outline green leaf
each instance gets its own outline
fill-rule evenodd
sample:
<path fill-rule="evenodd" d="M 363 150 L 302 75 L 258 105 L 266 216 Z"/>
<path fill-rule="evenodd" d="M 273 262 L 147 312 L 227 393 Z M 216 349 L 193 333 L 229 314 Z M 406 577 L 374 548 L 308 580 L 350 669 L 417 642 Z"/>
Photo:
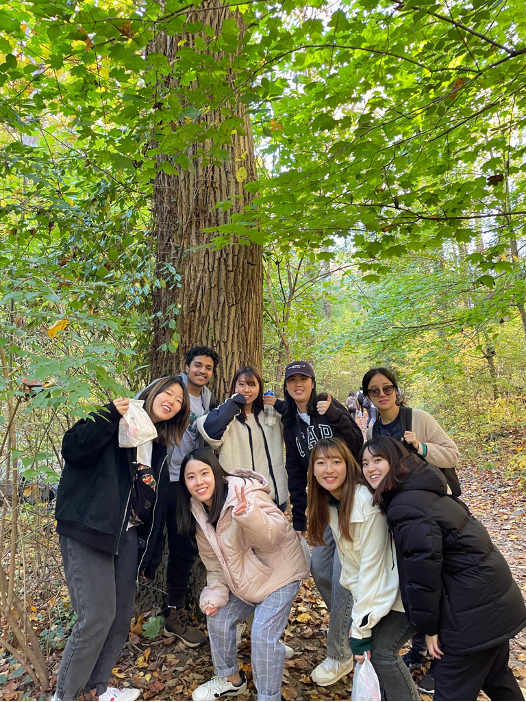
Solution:
<path fill-rule="evenodd" d="M 157 637 L 160 633 L 161 629 L 164 625 L 164 617 L 160 616 L 155 617 L 151 617 L 147 622 L 143 624 L 142 631 L 142 635 L 146 637 L 152 639 Z"/>

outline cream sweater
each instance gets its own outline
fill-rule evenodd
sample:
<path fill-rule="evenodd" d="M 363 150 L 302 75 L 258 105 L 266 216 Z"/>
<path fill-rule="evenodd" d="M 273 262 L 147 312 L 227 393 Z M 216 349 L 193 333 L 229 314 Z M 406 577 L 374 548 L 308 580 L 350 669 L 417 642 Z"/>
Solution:
<path fill-rule="evenodd" d="M 247 415 L 246 426 L 235 417 L 226 428 L 220 439 L 213 439 L 207 434 L 206 427 L 207 415 L 200 417 L 196 422 L 198 430 L 204 439 L 214 450 L 218 450 L 218 460 L 226 472 L 231 473 L 235 470 L 253 470 L 264 476 L 269 483 L 271 498 L 279 505 L 288 501 L 288 485 L 285 465 L 283 435 L 283 427 L 280 414 L 276 412 L 276 423 L 270 426 L 264 423 L 264 415 L 262 410 L 259 417 L 260 423 L 258 427 L 254 414 Z M 278 492 L 276 498 L 274 483 L 270 474 L 269 465 L 262 434 L 262 430 L 265 435 Z M 252 440 L 252 449 L 247 427 L 249 427 Z"/>
<path fill-rule="evenodd" d="M 335 537 L 341 563 L 340 585 L 351 591 L 353 598 L 351 637 L 358 639 L 370 637 L 372 628 L 392 610 L 404 612 L 400 591 L 395 548 L 388 529 L 386 517 L 380 511 L 378 507 L 372 505 L 372 496 L 367 486 L 361 485 L 356 489 L 351 517 L 350 532 L 353 541 L 348 541 L 341 536 L 338 526 L 338 509 L 334 506 L 330 506 L 330 525 Z"/>
<path fill-rule="evenodd" d="M 422 454 L 422 443 L 425 443 L 427 447 L 427 453 L 425 460 L 434 465 L 440 468 L 451 468 L 456 467 L 460 459 L 460 454 L 458 448 L 454 442 L 431 415 L 423 410 L 412 408 L 412 430 L 416 435 L 420 443 L 418 452 Z M 372 438 L 373 425 L 371 425 L 367 430 L 367 440 Z M 379 417 L 376 421 L 381 421 Z"/>

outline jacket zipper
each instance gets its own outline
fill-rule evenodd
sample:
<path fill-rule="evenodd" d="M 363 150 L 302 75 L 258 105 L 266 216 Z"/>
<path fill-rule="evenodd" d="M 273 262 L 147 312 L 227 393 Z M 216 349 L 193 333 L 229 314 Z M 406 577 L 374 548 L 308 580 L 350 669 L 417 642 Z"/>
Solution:
<path fill-rule="evenodd" d="M 158 494 L 160 482 L 162 471 L 167 460 L 167 456 L 165 456 L 160 469 L 158 477 L 158 488 L 156 492 L 156 497 L 153 509 L 152 511 L 151 524 L 146 542 L 145 548 L 138 567 L 136 577 L 136 581 L 138 585 L 138 580 L 142 563 L 147 552 L 149 542 L 151 534 L 153 530 L 155 517 L 155 512 L 158 499 Z"/>
<path fill-rule="evenodd" d="M 130 489 L 127 500 L 123 520 L 119 534 L 119 540 L 117 544 L 117 549 L 114 555 L 118 555 L 118 550 L 121 536 L 127 516 L 128 511 L 128 507 L 131 495 L 132 490 L 131 486 Z"/>

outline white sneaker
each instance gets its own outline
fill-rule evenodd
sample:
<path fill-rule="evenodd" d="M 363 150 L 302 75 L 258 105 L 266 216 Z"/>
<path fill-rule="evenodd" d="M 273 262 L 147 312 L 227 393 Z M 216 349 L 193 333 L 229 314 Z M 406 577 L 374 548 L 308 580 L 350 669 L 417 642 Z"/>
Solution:
<path fill-rule="evenodd" d="M 294 651 L 291 647 L 286 644 L 280 638 L 280 643 L 282 643 L 285 647 L 286 659 L 289 659 L 293 658 L 295 652 Z"/>
<path fill-rule="evenodd" d="M 121 701 L 135 701 L 140 695 L 142 690 L 134 688 L 126 688 L 120 689 L 108 687 L 105 693 L 99 696 L 99 700 L 104 702 Z"/>
<path fill-rule="evenodd" d="M 195 689 L 192 694 L 192 699 L 200 702 L 217 700 L 223 696 L 238 696 L 247 690 L 247 681 L 244 672 L 240 671 L 242 681 L 240 685 L 236 686 L 224 677 L 216 676 L 206 683 Z"/>
<path fill-rule="evenodd" d="M 328 656 L 324 661 L 317 666 L 311 674 L 311 679 L 317 684 L 321 686 L 328 686 L 334 684 L 344 676 L 348 674 L 353 670 L 354 660 L 352 657 L 346 661 L 339 661 Z"/>

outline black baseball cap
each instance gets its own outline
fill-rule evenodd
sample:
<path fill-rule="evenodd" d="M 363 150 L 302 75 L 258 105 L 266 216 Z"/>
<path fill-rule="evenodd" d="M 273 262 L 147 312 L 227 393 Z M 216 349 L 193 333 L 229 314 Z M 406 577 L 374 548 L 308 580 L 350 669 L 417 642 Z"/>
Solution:
<path fill-rule="evenodd" d="M 285 381 L 291 376 L 295 374 L 301 374 L 315 379 L 314 371 L 309 363 L 302 361 L 294 361 L 286 366 L 285 371 Z"/>

